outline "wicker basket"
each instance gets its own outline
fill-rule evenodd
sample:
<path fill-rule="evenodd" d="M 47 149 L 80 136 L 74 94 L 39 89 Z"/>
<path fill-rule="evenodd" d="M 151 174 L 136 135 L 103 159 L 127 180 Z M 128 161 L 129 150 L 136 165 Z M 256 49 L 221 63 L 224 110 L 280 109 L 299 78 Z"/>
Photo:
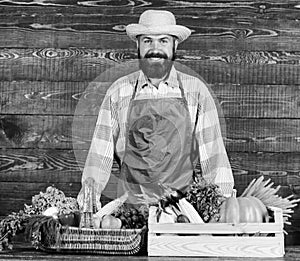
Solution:
<path fill-rule="evenodd" d="M 95 188 L 95 181 L 91 179 L 83 185 L 84 196 L 83 207 L 83 213 L 80 214 L 80 223 L 79 227 L 65 226 L 61 226 L 55 233 L 55 235 L 50 236 L 43 235 L 43 230 L 40 230 L 40 234 L 38 242 L 38 248 L 45 251 L 49 252 L 76 253 L 106 254 L 111 255 L 133 255 L 143 253 L 147 251 L 146 243 L 147 227 L 140 229 L 100 229 L 94 228 L 93 215 L 95 212 L 96 207 Z"/>
<path fill-rule="evenodd" d="M 134 255 L 144 253 L 145 249 L 147 231 L 146 227 L 142 229 L 104 229 L 82 228 L 62 226 L 60 230 L 55 241 L 56 242 L 46 242 L 41 239 L 39 246 L 41 250 L 49 252 L 76 253 L 104 254 L 111 255 Z"/>

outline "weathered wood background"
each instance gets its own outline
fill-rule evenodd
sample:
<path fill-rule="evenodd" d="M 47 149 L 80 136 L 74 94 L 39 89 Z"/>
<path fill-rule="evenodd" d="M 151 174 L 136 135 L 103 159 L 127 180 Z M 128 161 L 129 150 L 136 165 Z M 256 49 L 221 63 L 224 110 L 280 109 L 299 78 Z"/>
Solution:
<path fill-rule="evenodd" d="M 135 44 L 129 40 L 124 31 L 125 24 L 137 22 L 140 14 L 147 9 L 168 9 L 176 15 L 178 23 L 186 25 L 193 30 L 192 36 L 179 46 L 178 62 L 188 66 L 203 77 L 210 85 L 221 104 L 226 121 L 227 131 L 226 145 L 234 173 L 238 191 L 242 191 L 252 178 L 263 175 L 282 185 L 281 195 L 293 194 L 300 198 L 300 2 L 279 0 L 267 1 L 193 1 L 170 1 L 116 0 L 112 1 L 34 0 L 2 0 L 0 4 L 0 189 L 0 217 L 23 208 L 23 203 L 30 203 L 31 196 L 53 184 L 70 196 L 76 196 L 80 188 L 82 161 L 77 161 L 75 155 L 86 154 L 92 129 L 87 125 L 82 125 L 81 132 L 88 136 L 86 140 L 80 140 L 72 131 L 73 120 L 79 99 L 88 101 L 90 113 L 97 110 L 96 102 L 100 102 L 109 84 L 104 83 L 96 90 L 88 87 L 93 80 L 104 71 L 136 58 Z M 292 226 L 288 226 L 287 244 L 300 244 L 300 210 L 298 206 L 292 219 Z M 104 194 L 108 197 L 114 198 L 115 178 L 111 178 Z M 94 121 L 94 113 L 82 115 L 89 123 Z"/>

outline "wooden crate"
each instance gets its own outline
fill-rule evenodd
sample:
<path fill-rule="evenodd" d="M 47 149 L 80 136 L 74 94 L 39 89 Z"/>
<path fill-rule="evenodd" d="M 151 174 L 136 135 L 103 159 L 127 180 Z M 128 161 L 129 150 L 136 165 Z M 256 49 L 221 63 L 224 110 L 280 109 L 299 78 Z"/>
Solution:
<path fill-rule="evenodd" d="M 156 222 L 155 215 L 156 208 L 151 206 L 149 214 L 148 249 L 148 256 L 221 256 L 236 257 L 280 257 L 284 256 L 284 239 L 282 209 L 276 208 L 270 208 L 274 213 L 274 222 L 266 223 L 242 223 L 238 224 L 224 223 L 216 223 L 194 224 L 189 223 L 159 224 Z"/>

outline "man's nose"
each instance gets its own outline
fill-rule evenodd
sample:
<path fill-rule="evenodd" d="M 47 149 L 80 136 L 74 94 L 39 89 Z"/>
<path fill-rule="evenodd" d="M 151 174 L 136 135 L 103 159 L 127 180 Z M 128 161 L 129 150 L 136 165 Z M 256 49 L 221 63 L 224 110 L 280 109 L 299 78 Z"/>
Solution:
<path fill-rule="evenodd" d="M 152 42 L 152 46 L 153 50 L 154 50 L 158 51 L 160 46 L 160 45 L 159 41 L 155 40 L 153 41 Z"/>

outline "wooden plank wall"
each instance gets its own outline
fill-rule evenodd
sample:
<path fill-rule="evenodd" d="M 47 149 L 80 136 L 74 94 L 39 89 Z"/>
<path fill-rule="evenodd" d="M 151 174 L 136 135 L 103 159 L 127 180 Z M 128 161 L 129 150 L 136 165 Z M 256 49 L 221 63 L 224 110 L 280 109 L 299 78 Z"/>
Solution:
<path fill-rule="evenodd" d="M 137 0 L 103 1 L 67 1 L 59 0 L 37 1 L 7 0 L 0 3 L 0 217 L 22 208 L 24 203 L 30 203 L 31 196 L 53 184 L 64 191 L 69 196 L 76 196 L 80 188 L 81 169 L 92 131 L 88 124 L 82 124 L 81 134 L 87 135 L 85 140 L 80 140 L 72 131 L 74 116 L 81 100 L 88 104 L 86 114 L 81 116 L 92 124 L 95 120 L 96 102 L 100 102 L 109 84 L 104 82 L 98 89 L 90 88 L 90 82 L 107 69 L 114 68 L 136 58 L 135 44 L 126 37 L 124 29 L 126 24 L 137 22 L 140 14 L 147 9 L 166 9 L 175 13 L 179 24 L 184 24 L 193 30 L 192 36 L 179 46 L 178 62 L 188 66 L 203 77 L 210 85 L 221 104 L 226 121 L 227 131 L 226 145 L 234 173 L 238 191 L 242 191 L 252 178 L 262 175 L 272 178 L 275 184 L 282 184 L 281 194 L 300 196 L 300 8 L 299 1 L 230 1 L 226 0 L 196 1 L 150 1 Z M 300 244 L 300 210 L 298 206 L 292 220 L 293 225 L 286 228 L 289 233 L 287 244 Z M 114 198 L 114 175 L 106 189 L 105 196 Z"/>

